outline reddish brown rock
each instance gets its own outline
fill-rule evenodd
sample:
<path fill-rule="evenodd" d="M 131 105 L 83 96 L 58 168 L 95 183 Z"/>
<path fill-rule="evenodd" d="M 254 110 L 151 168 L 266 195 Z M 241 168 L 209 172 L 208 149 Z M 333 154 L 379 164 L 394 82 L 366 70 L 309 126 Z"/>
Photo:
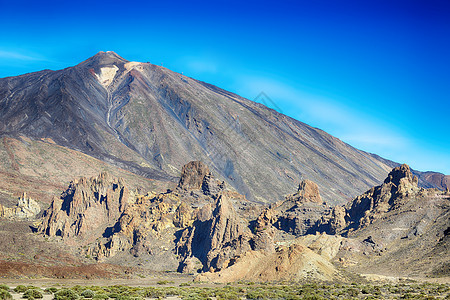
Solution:
<path fill-rule="evenodd" d="M 301 203 L 312 202 L 321 204 L 323 202 L 319 192 L 319 188 L 317 184 L 312 181 L 308 180 L 304 180 L 299 184 L 298 191 L 294 194 L 290 195 L 285 198 L 288 200 L 293 201 L 299 203 Z"/>

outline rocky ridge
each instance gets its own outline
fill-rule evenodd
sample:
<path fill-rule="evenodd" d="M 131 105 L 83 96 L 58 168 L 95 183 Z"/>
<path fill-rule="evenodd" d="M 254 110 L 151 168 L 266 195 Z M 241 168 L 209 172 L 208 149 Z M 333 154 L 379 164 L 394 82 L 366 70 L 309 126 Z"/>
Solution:
<path fill-rule="evenodd" d="M 443 253 L 448 252 L 449 204 L 450 194 L 434 189 L 425 189 L 417 187 L 417 179 L 406 164 L 392 170 L 382 185 L 375 187 L 343 206 L 330 207 L 321 200 L 317 185 L 307 180 L 301 182 L 297 191 L 281 201 L 268 206 L 252 204 L 242 196 L 227 188 L 222 181 L 216 180 L 206 165 L 198 161 L 185 164 L 177 187 L 164 193 L 150 193 L 143 195 L 127 191 L 120 179 L 111 179 L 107 173 L 96 178 L 75 180 L 60 199 L 56 199 L 44 215 L 44 221 L 40 227 L 40 231 L 65 243 L 78 245 L 78 255 L 91 257 L 100 262 L 139 266 L 155 270 L 174 270 L 191 274 L 202 273 L 198 279 L 222 282 L 237 280 L 263 281 L 268 280 L 297 280 L 303 278 L 314 278 L 324 280 L 345 280 L 346 276 L 335 265 L 360 273 L 368 267 L 383 273 L 384 268 L 391 268 L 392 259 L 398 262 L 404 262 L 404 266 L 398 268 L 399 272 L 419 272 L 430 274 L 446 272 L 439 269 L 449 261 L 435 251 L 440 248 Z M 413 256 L 432 255 L 436 257 L 435 263 L 424 265 L 416 263 L 411 267 L 405 262 L 411 262 L 405 254 L 411 251 Z M 92 208 L 103 220 L 104 224 L 95 223 L 98 228 L 95 234 L 87 235 L 86 230 L 94 231 L 88 227 Z M 75 202 L 79 207 L 76 213 L 71 213 Z M 105 213 L 111 207 L 111 214 Z"/>
<path fill-rule="evenodd" d="M 37 230 L 50 236 L 58 236 L 64 239 L 68 243 L 83 245 L 94 240 L 99 236 L 103 234 L 103 227 L 114 225 L 114 223 L 127 206 L 132 195 L 121 179 L 112 178 L 109 174 L 105 172 L 96 177 L 79 179 L 71 182 L 68 188 L 59 198 L 55 197 L 50 206 L 44 213 L 43 219 Z"/>
<path fill-rule="evenodd" d="M 355 198 L 354 200 L 343 206 L 336 206 L 329 214 L 324 216 L 318 224 L 318 231 L 323 231 L 331 233 L 337 233 L 346 234 L 351 231 L 361 229 L 368 226 L 388 212 L 401 207 L 404 203 L 405 199 L 414 198 L 419 195 L 424 195 L 427 193 L 439 192 L 436 190 L 428 190 L 418 187 L 418 179 L 411 171 L 408 165 L 404 165 L 394 168 L 388 175 L 383 184 L 372 188 L 365 193 Z"/>

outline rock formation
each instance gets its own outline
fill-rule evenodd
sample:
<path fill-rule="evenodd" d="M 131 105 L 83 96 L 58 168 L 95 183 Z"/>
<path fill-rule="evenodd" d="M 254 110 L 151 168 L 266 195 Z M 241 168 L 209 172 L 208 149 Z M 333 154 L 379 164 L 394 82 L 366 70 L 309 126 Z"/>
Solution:
<path fill-rule="evenodd" d="M 107 173 L 93 178 L 74 181 L 59 199 L 55 199 L 44 215 L 39 231 L 51 236 L 59 236 L 66 244 L 80 246 L 77 253 L 104 262 L 145 267 L 152 270 L 176 270 L 187 273 L 202 273 L 198 280 L 226 281 L 243 280 L 261 281 L 272 280 L 293 280 L 313 278 L 327 280 L 342 279 L 341 275 L 330 262 L 339 261 L 344 267 L 365 266 L 390 266 L 389 258 L 405 260 L 402 255 L 410 249 L 437 257 L 436 248 L 448 253 L 448 228 L 449 196 L 444 192 L 433 189 L 425 190 L 417 187 L 417 181 L 406 164 L 392 170 L 382 185 L 373 188 L 346 205 L 330 208 L 321 200 L 317 185 L 310 181 L 303 181 L 294 195 L 288 195 L 283 201 L 267 205 L 253 206 L 242 196 L 225 188 L 224 184 L 214 178 L 208 167 L 196 160 L 183 166 L 178 186 L 174 189 L 160 194 L 152 192 L 142 195 L 130 193 L 121 180 L 111 178 Z M 428 272 L 442 272 L 439 263 L 434 263 Z"/>
<path fill-rule="evenodd" d="M 327 232 L 331 234 L 340 233 L 348 233 L 349 230 L 355 230 L 367 227 L 377 219 L 381 218 L 384 214 L 400 205 L 409 197 L 415 197 L 420 192 L 425 192 L 425 190 L 418 187 L 418 178 L 413 175 L 408 165 L 404 164 L 395 168 L 390 172 L 382 185 L 372 188 L 365 193 L 357 197 L 346 205 L 334 207 L 331 212 L 323 216 L 320 222 L 318 222 L 316 230 Z"/>
<path fill-rule="evenodd" d="M 37 230 L 51 236 L 60 236 L 68 241 L 85 244 L 94 240 L 103 233 L 105 227 L 113 225 L 127 206 L 130 198 L 130 193 L 122 180 L 113 178 L 107 173 L 103 173 L 98 176 L 89 179 L 83 178 L 71 182 L 68 189 L 62 194 L 60 198 L 55 197 L 49 209 L 45 210 L 43 221 Z"/>
<path fill-rule="evenodd" d="M 344 242 L 339 260 L 352 270 L 358 272 L 364 272 L 370 270 L 375 273 L 385 273 L 408 276 L 417 276 L 414 274 L 427 274 L 432 277 L 436 273 L 443 275 L 448 273 L 444 266 L 449 264 L 450 251 L 449 241 L 445 239 L 446 231 L 450 225 L 450 197 L 444 192 L 434 188 L 424 189 L 417 186 L 418 181 L 406 164 L 392 170 L 382 185 L 373 188 L 368 191 L 343 207 L 336 207 L 330 215 L 324 217 L 327 228 L 321 228 L 330 233 L 335 232 L 350 238 Z"/>
<path fill-rule="evenodd" d="M 19 219 L 31 219 L 35 218 L 37 214 L 41 211 L 40 205 L 34 200 L 28 197 L 24 191 L 23 196 L 19 197 L 18 202 L 15 207 L 9 208 L 4 206 L 0 204 L 0 218 Z"/>
<path fill-rule="evenodd" d="M 256 230 L 259 231 L 272 225 L 278 229 L 297 236 L 315 232 L 310 232 L 317 222 L 325 212 L 329 211 L 329 207 L 323 202 L 320 195 L 318 186 L 313 182 L 309 180 L 302 180 L 296 193 L 286 196 L 284 201 L 272 204 L 269 208 L 265 209 L 257 219 L 255 225 Z"/>
<path fill-rule="evenodd" d="M 173 269 L 177 267 L 177 262 L 173 254 L 170 250 L 173 246 L 173 236 L 175 232 L 192 224 L 195 215 L 193 210 L 188 206 L 181 202 L 177 196 L 169 192 L 170 193 L 156 194 L 152 193 L 145 195 L 136 195 L 134 202 L 129 203 L 116 222 L 111 227 L 107 228 L 103 235 L 95 243 L 89 244 L 84 254 L 91 256 L 99 261 L 104 261 L 108 259 L 116 260 L 128 259 L 131 255 L 134 261 L 141 263 L 145 261 L 155 270 Z"/>
<path fill-rule="evenodd" d="M 210 218 L 206 220 L 197 220 L 192 227 L 186 229 L 181 235 L 180 239 L 177 244 L 177 253 L 183 257 L 180 267 L 180 271 L 193 271 L 188 269 L 188 263 L 194 256 L 202 263 L 204 271 L 221 269 L 228 267 L 232 258 L 241 254 L 251 249 L 250 242 L 252 236 L 249 230 L 246 226 L 245 221 L 239 218 L 230 201 L 227 197 L 221 194 L 214 203 Z"/>
<path fill-rule="evenodd" d="M 319 192 L 319 188 L 317 184 L 310 180 L 303 180 L 299 185 L 297 192 L 294 194 L 290 195 L 286 197 L 286 200 L 293 202 L 297 204 L 301 204 L 309 202 L 317 203 L 321 204 L 322 203 L 322 199 Z"/>
<path fill-rule="evenodd" d="M 183 166 L 181 173 L 179 182 L 178 187 L 182 189 L 201 189 L 206 176 L 210 176 L 210 170 L 206 165 L 199 161 L 193 161 Z"/>

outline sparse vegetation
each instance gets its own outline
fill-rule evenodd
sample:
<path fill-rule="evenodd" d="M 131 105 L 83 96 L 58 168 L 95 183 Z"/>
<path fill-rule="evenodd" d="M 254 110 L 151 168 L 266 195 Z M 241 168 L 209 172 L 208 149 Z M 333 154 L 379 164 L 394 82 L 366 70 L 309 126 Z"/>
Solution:
<path fill-rule="evenodd" d="M 29 289 L 24 285 L 19 285 L 14 288 L 14 292 L 19 293 L 23 293 L 27 291 L 25 290 Z"/>
<path fill-rule="evenodd" d="M 23 298 L 30 299 L 38 299 L 43 298 L 43 294 L 37 289 L 27 289 L 23 295 Z"/>
<path fill-rule="evenodd" d="M 47 288 L 43 291 L 48 294 L 53 294 L 57 292 L 58 290 L 58 289 L 54 287 L 49 287 L 51 288 Z"/>
<path fill-rule="evenodd" d="M 172 284 L 175 282 L 173 281 L 165 280 L 161 280 L 156 283 L 159 285 L 163 285 Z"/>
<path fill-rule="evenodd" d="M 8 300 L 12 299 L 12 295 L 6 290 L 4 289 L 0 289 L 0 300 Z"/>
<path fill-rule="evenodd" d="M 9 286 L 8 286 L 4 284 L 0 284 L 0 290 L 10 291 L 8 290 L 10 290 Z"/>
<path fill-rule="evenodd" d="M 79 298 L 78 294 L 73 290 L 71 289 L 62 289 L 60 290 L 54 294 L 54 300 L 75 300 Z"/>
<path fill-rule="evenodd" d="M 80 295 L 81 296 L 84 298 L 93 298 L 95 296 L 95 292 L 89 289 L 87 289 L 83 291 Z"/>
<path fill-rule="evenodd" d="M 359 283 L 347 284 L 315 283 L 305 284 L 282 282 L 284 283 L 265 283 L 243 282 L 214 287 L 202 286 L 202 282 L 198 284 L 183 283 L 176 286 L 174 282 L 169 280 L 160 280 L 157 284 L 166 286 L 144 287 L 132 287 L 120 285 L 108 286 L 83 286 L 77 285 L 70 288 L 57 289 L 53 287 L 44 289 L 45 293 L 54 293 L 54 300 L 76 300 L 82 298 L 101 300 L 115 299 L 120 300 L 142 300 L 146 298 L 161 299 L 174 296 L 184 299 L 215 299 L 220 300 L 225 299 L 229 300 L 248 299 L 302 299 L 314 300 L 329 299 L 362 299 L 366 300 L 375 299 L 450 299 L 450 284 L 416 283 L 378 284 L 365 284 Z M 23 298 L 32 299 L 39 299 L 43 297 L 41 290 L 35 287 L 19 285 L 13 291 L 23 291 Z M 10 288 L 3 285 L 0 289 L 0 300 L 12 300 L 11 294 L 6 290 Z"/>

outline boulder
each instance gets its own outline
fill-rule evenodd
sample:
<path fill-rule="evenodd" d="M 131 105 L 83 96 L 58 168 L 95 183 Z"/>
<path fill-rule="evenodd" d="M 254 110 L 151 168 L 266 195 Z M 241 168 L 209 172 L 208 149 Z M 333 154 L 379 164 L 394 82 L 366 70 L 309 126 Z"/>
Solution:
<path fill-rule="evenodd" d="M 187 190 L 190 189 L 201 189 L 203 183 L 206 176 L 210 174 L 210 171 L 208 167 L 200 161 L 193 161 L 183 166 L 181 173 L 180 179 L 178 185 L 179 188 Z"/>
<path fill-rule="evenodd" d="M 320 204 L 323 202 L 319 192 L 319 188 L 317 184 L 310 180 L 303 180 L 299 185 L 298 189 L 296 193 L 288 196 L 287 195 L 286 200 L 292 201 L 298 203 L 302 203 L 311 202 Z"/>

